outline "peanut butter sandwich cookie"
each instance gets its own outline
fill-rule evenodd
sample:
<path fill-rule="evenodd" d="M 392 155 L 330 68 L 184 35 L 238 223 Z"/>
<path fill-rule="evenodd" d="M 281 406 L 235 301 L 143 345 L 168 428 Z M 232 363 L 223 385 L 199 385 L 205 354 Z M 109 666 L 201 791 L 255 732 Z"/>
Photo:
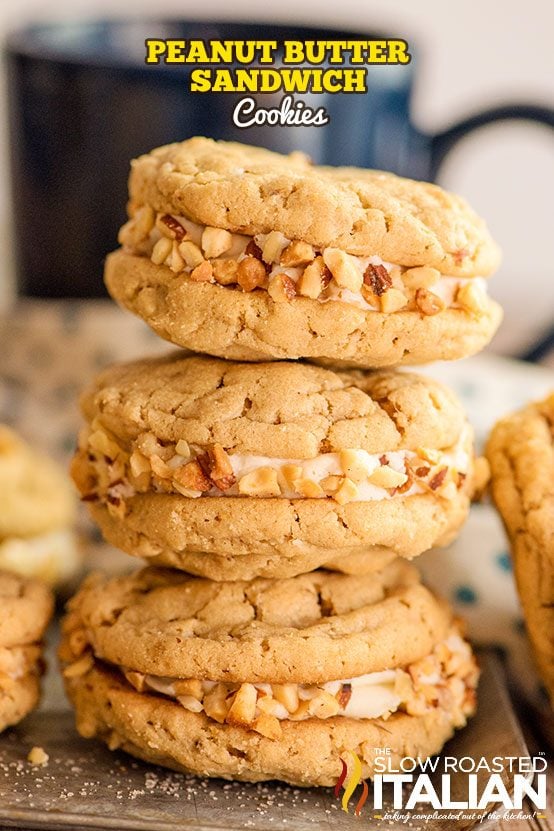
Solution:
<path fill-rule="evenodd" d="M 0 570 L 0 731 L 21 721 L 38 703 L 40 695 L 40 677 L 43 670 L 41 641 L 53 611 L 53 598 L 51 592 L 44 584 Z"/>
<path fill-rule="evenodd" d="M 431 184 L 409 180 L 378 171 L 313 166 L 301 153 L 284 156 L 260 148 L 202 138 L 195 138 L 152 151 L 131 163 L 129 221 L 120 231 L 121 248 L 107 258 L 105 277 L 109 292 L 119 303 L 144 319 L 157 334 L 179 346 L 229 359 L 250 360 L 309 358 L 317 361 L 378 367 L 466 357 L 489 343 L 501 320 L 501 308 L 488 297 L 485 278 L 496 268 L 500 257 L 484 223 L 463 200 Z"/>
<path fill-rule="evenodd" d="M 471 429 L 455 396 L 440 383 L 411 374 L 391 371 L 336 371 L 297 362 L 241 364 L 177 352 L 165 357 L 114 366 L 101 373 L 81 401 L 86 422 L 71 470 L 76 483 L 107 540 L 128 553 L 214 579 L 249 579 L 256 576 L 288 577 L 328 563 L 345 571 L 377 568 L 397 555 L 412 558 L 428 548 L 449 543 L 465 519 L 474 482 Z M 353 567 L 347 555 L 358 555 Z"/>
<path fill-rule="evenodd" d="M 493 499 L 504 523 L 510 541 L 516 581 L 530 640 L 538 667 L 551 699 L 554 705 L 554 407 L 554 394 L 544 401 L 530 404 L 520 411 L 498 422 L 492 431 L 486 450 L 491 469 L 491 486 Z"/>
<path fill-rule="evenodd" d="M 351 749 L 363 760 L 363 776 L 371 775 L 375 747 L 389 746 L 394 762 L 406 755 L 426 757 L 439 751 L 456 727 L 462 727 L 474 710 L 477 670 L 474 657 L 449 609 L 420 584 L 416 569 L 398 559 L 380 572 L 357 577 L 320 571 L 287 579 L 219 583 L 149 566 L 131 576 L 109 580 L 97 575 L 89 578 L 69 605 L 60 651 L 68 696 L 75 707 L 78 731 L 85 737 L 96 737 L 149 762 L 200 775 L 252 781 L 279 779 L 301 786 L 334 784 L 341 772 L 340 755 Z"/>

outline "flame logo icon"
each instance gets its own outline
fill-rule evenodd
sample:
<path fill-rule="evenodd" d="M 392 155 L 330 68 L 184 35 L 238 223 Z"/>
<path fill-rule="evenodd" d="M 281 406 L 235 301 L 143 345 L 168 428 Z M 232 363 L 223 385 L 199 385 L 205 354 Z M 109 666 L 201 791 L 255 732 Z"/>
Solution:
<path fill-rule="evenodd" d="M 335 795 L 338 799 L 340 793 L 340 789 L 344 786 L 344 791 L 341 802 L 342 810 L 349 814 L 349 803 L 351 798 L 359 784 L 362 783 L 362 793 L 358 801 L 354 810 L 355 816 L 360 816 L 363 807 L 368 797 L 368 786 L 366 781 L 362 779 L 362 764 L 359 758 L 355 752 L 349 750 L 348 753 L 351 759 L 351 771 L 345 761 L 341 757 L 342 770 L 334 790 Z"/>

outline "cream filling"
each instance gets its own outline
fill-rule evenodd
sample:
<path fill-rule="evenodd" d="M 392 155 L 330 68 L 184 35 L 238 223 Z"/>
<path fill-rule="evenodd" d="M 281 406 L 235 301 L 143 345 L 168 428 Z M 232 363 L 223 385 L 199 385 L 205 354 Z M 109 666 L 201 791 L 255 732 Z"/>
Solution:
<path fill-rule="evenodd" d="M 479 306 L 485 302 L 488 292 L 487 281 L 481 277 L 463 278 L 441 274 L 438 280 L 429 287 L 429 291 L 444 303 L 445 308 L 467 308 L 456 300 L 460 288 L 470 284 L 480 296 Z M 316 300 L 321 303 L 340 302 L 356 306 L 365 311 L 381 311 L 380 306 L 367 302 L 361 291 L 354 291 L 341 287 L 332 280 L 323 294 Z M 239 262 L 246 256 L 245 249 L 252 239 L 262 252 L 270 234 L 257 234 L 252 237 L 231 232 L 229 247 L 219 256 L 224 259 L 235 259 Z M 386 261 L 378 256 L 360 256 L 348 254 L 348 261 L 355 266 L 360 275 L 364 274 L 369 265 L 384 266 L 390 274 L 396 271 L 406 271 L 407 267 Z M 187 218 L 179 215 L 169 215 L 186 229 L 186 240 L 193 242 L 202 252 L 202 238 L 206 227 L 193 222 Z M 287 267 L 275 262 L 267 274 L 269 278 L 277 274 L 286 274 L 296 285 L 304 271 L 304 267 Z M 163 236 L 155 225 L 149 231 L 144 233 L 140 242 L 147 242 L 149 256 L 157 241 Z M 123 229 L 119 240 L 133 250 L 133 224 L 135 220 L 131 219 Z M 293 241 L 280 234 L 281 244 L 279 249 L 283 250 Z M 194 267 L 185 265 L 181 270 L 185 273 L 190 273 Z M 165 263 L 172 267 L 171 254 Z M 396 287 L 400 289 L 405 288 L 397 280 Z M 164 214 L 157 214 L 155 219 L 159 221 Z M 211 283 L 218 282 L 212 278 Z"/>
<path fill-rule="evenodd" d="M 432 468 L 424 455 L 430 451 L 422 451 L 422 455 L 416 452 L 407 450 L 373 454 L 361 449 L 355 449 L 350 452 L 355 460 L 356 468 L 360 474 L 350 478 L 341 453 L 327 453 L 308 460 L 279 458 L 241 454 L 230 454 L 229 458 L 237 483 L 225 491 L 226 496 L 240 495 L 240 479 L 261 469 L 269 469 L 281 472 L 290 468 L 299 468 L 295 474 L 300 482 L 309 482 L 321 486 L 328 477 L 349 477 L 353 483 L 357 492 L 348 501 L 364 502 L 391 499 L 396 495 L 396 488 L 408 481 L 387 487 L 372 483 L 371 479 L 375 472 L 385 467 L 407 478 L 406 474 L 407 464 L 413 469 L 419 465 L 428 469 L 447 467 L 461 473 L 466 474 L 469 468 L 470 456 L 467 451 L 468 431 L 464 431 L 458 442 L 447 452 L 431 452 L 433 460 Z M 294 488 L 294 483 L 287 482 L 286 476 L 280 475 L 279 480 L 281 491 L 280 496 L 284 498 L 300 498 L 306 494 Z M 409 488 L 402 491 L 403 496 L 421 493 L 428 489 L 422 480 L 414 479 Z"/>
<path fill-rule="evenodd" d="M 447 500 L 455 497 L 470 469 L 472 454 L 472 432 L 469 424 L 464 425 L 457 442 L 445 451 L 421 447 L 416 450 L 398 450 L 373 454 L 359 448 L 321 454 L 312 459 L 294 459 L 226 452 L 220 445 L 197 447 L 181 439 L 173 446 L 164 446 L 150 433 L 140 435 L 129 456 L 121 451 L 116 441 L 94 424 L 80 438 L 80 449 L 87 454 L 96 472 L 96 482 L 91 492 L 83 495 L 84 499 L 104 498 L 112 512 L 122 510 L 126 499 L 138 492 L 173 492 L 192 498 L 211 496 L 303 499 L 308 498 L 330 498 L 342 505 L 351 502 L 367 502 L 432 492 Z"/>
<path fill-rule="evenodd" d="M 321 718 L 336 716 L 364 719 L 387 718 L 393 713 L 403 708 L 410 710 L 416 699 L 431 702 L 435 700 L 439 690 L 448 686 L 452 678 L 467 679 L 468 687 L 475 681 L 476 668 L 470 645 L 454 630 L 444 642 L 437 647 L 432 655 L 404 669 L 399 668 L 370 673 L 352 678 L 330 681 L 313 685 L 302 684 L 274 685 L 267 683 L 252 683 L 258 694 L 258 702 L 270 699 L 273 705 L 262 709 L 280 720 L 303 720 L 314 716 Z M 202 699 L 218 686 L 218 682 L 201 680 L 201 698 L 180 694 L 176 687 L 179 683 L 178 679 L 145 675 L 143 679 L 144 688 L 177 700 L 186 709 L 196 712 L 204 711 Z M 297 713 L 291 711 L 277 699 L 282 698 L 284 687 L 294 687 L 299 709 Z M 321 699 L 323 709 L 308 709 L 302 702 L 316 702 Z M 230 694 L 239 689 L 240 684 L 226 684 L 223 691 Z M 338 700 L 338 707 L 330 709 L 325 694 Z M 457 693 L 462 699 L 466 690 L 457 685 Z M 262 711 L 257 703 L 255 717 Z M 435 656 L 442 651 L 442 660 Z"/>
<path fill-rule="evenodd" d="M 65 581 L 73 577 L 80 568 L 82 559 L 76 535 L 71 529 L 65 529 L 47 533 L 28 538 L 8 538 L 0 542 L 0 568 L 17 573 L 26 577 L 35 577 L 43 580 L 51 585 Z"/>

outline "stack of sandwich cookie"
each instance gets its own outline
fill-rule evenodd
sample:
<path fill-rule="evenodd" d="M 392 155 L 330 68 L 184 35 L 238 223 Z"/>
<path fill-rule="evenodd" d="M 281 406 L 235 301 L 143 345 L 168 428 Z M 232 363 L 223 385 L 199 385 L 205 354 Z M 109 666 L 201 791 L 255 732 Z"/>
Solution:
<path fill-rule="evenodd" d="M 369 367 L 392 366 L 466 357 L 487 345 L 501 321 L 501 309 L 487 294 L 486 279 L 498 265 L 499 253 L 484 224 L 463 200 L 431 184 L 411 181 L 378 171 L 316 167 L 300 154 L 287 157 L 258 148 L 197 138 L 158 149 L 131 164 L 129 220 L 120 233 L 121 249 L 108 257 L 105 276 L 109 293 L 124 306 L 143 318 L 159 335 L 180 346 L 233 360 L 256 360 L 304 358 L 333 363 L 344 362 Z"/>
<path fill-rule="evenodd" d="M 93 515 L 109 542 L 135 555 L 214 579 L 243 579 L 291 576 L 324 565 L 344 571 L 370 571 L 396 556 L 411 558 L 434 546 L 449 543 L 465 520 L 475 482 L 472 431 L 454 394 L 437 382 L 409 373 L 336 371 L 294 362 L 236 364 L 216 359 L 172 353 L 169 357 L 111 367 L 99 376 L 81 400 L 86 423 L 73 464 L 73 476 Z"/>
<path fill-rule="evenodd" d="M 352 577 L 319 571 L 287 579 L 255 579 L 250 582 L 214 582 L 159 568 L 147 568 L 127 578 L 89 578 L 70 604 L 61 648 L 68 693 L 76 709 L 78 727 L 83 736 L 102 738 L 113 749 L 121 747 L 144 760 L 200 775 L 256 781 L 276 778 L 297 785 L 334 785 L 340 768 L 340 755 L 347 748 L 357 752 L 371 776 L 375 747 L 389 746 L 395 764 L 406 754 L 425 757 L 436 752 L 475 709 L 476 663 L 450 611 L 420 584 L 415 568 L 399 559 L 374 575 Z"/>
<path fill-rule="evenodd" d="M 474 458 L 472 431 L 454 394 L 437 382 L 389 367 L 472 354 L 489 342 L 501 319 L 500 308 L 487 296 L 485 279 L 498 264 L 498 252 L 485 226 L 464 202 L 434 186 L 371 171 L 314 167 L 299 153 L 286 158 L 262 149 L 197 138 L 156 150 L 132 163 L 128 222 L 120 232 L 121 249 L 107 257 L 105 280 L 111 295 L 174 345 L 206 353 L 203 357 L 183 351 L 105 369 L 83 395 L 81 405 L 85 421 L 72 467 L 73 479 L 107 540 L 149 564 L 130 578 L 89 578 L 68 608 L 61 654 L 68 694 L 76 709 L 78 731 L 150 761 L 197 774 L 255 781 L 275 778 L 301 785 L 334 785 L 348 749 L 359 754 L 363 776 L 371 776 L 375 747 L 390 746 L 393 759 L 434 754 L 474 711 L 478 671 L 472 653 L 449 609 L 421 586 L 416 569 L 406 561 L 453 539 L 466 519 L 472 494 L 482 486 L 483 465 Z"/>
<path fill-rule="evenodd" d="M 40 694 L 40 679 L 44 667 L 42 659 L 42 639 L 53 612 L 53 596 L 44 584 L 0 570 L 0 731 L 19 722 L 38 705 Z"/>

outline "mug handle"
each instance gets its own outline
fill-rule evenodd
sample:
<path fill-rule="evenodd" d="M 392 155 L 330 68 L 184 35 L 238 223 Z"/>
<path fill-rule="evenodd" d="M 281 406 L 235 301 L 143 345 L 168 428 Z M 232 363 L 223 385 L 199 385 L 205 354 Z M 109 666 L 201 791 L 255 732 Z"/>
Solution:
<path fill-rule="evenodd" d="M 431 179 L 435 180 L 442 164 L 451 149 L 456 145 L 459 140 L 474 130 L 491 123 L 509 120 L 524 120 L 533 121 L 554 128 L 554 110 L 546 107 L 522 104 L 513 104 L 491 108 L 461 121 L 442 132 L 436 134 L 431 137 L 431 152 L 430 161 Z M 554 328 L 524 354 L 519 357 L 523 360 L 536 362 L 543 358 L 554 346 Z"/>
<path fill-rule="evenodd" d="M 491 123 L 510 120 L 524 120 L 533 121 L 554 128 L 554 109 L 540 106 L 523 104 L 509 104 L 488 109 L 460 121 L 443 131 L 431 136 L 430 168 L 431 180 L 435 180 L 442 164 L 451 149 L 464 137 L 469 133 Z"/>

